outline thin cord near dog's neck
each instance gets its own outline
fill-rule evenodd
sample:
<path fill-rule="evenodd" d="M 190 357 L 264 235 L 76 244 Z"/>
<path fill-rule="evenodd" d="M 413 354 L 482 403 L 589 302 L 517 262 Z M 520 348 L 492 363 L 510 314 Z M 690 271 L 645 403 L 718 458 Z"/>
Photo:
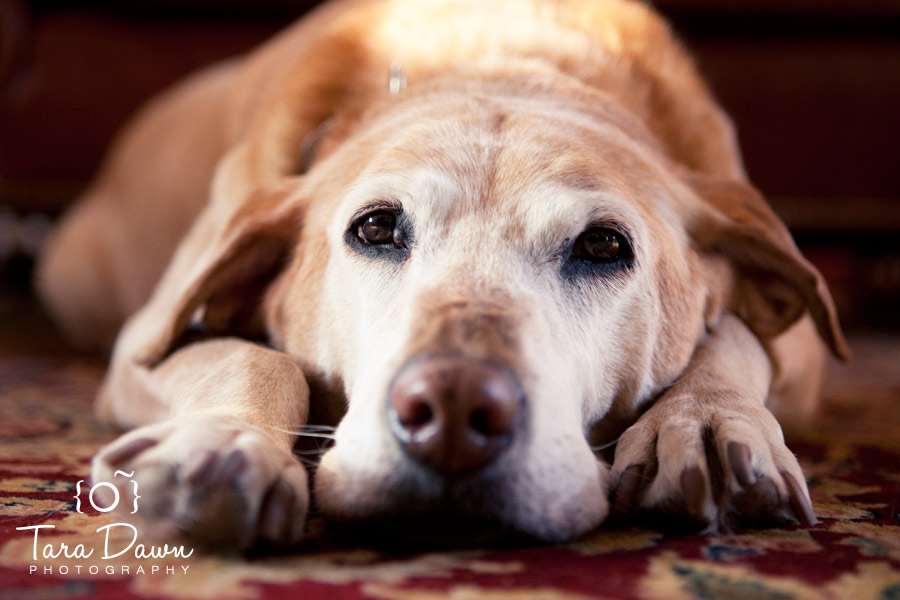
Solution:
<path fill-rule="evenodd" d="M 400 93 L 406 86 L 406 78 L 401 65 L 396 62 L 392 62 L 390 66 L 390 72 L 388 84 L 389 95 L 394 96 Z"/>

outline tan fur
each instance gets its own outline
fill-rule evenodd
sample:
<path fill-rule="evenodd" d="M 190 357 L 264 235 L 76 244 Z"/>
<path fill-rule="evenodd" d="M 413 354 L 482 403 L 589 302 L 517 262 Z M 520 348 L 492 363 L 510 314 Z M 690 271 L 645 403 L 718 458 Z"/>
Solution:
<path fill-rule="evenodd" d="M 772 395 L 793 414 L 807 415 L 823 357 L 815 329 L 837 355 L 848 354 L 822 276 L 798 253 L 786 230 L 745 179 L 732 128 L 664 23 L 643 4 L 621 0 L 528 0 L 425 2 L 410 0 L 345 0 L 326 5 L 249 56 L 196 76 L 152 102 L 121 138 L 96 183 L 55 234 L 39 270 L 39 288 L 65 329 L 86 346 L 106 344 L 127 315 L 97 407 L 101 415 L 136 429 L 97 455 L 95 477 L 109 474 L 109 457 L 133 440 L 149 439 L 156 444 L 134 460 L 145 489 L 165 491 L 197 454 L 245 452 L 252 465 L 239 477 L 247 518 L 231 526 L 239 548 L 259 539 L 292 543 L 301 533 L 308 492 L 286 432 L 304 424 L 308 414 L 345 414 L 317 473 L 316 492 L 324 512 L 341 518 L 371 518 L 390 514 L 405 502 L 442 507 L 433 476 L 410 465 L 386 428 L 383 399 L 394 373 L 415 354 L 440 348 L 500 362 L 514 370 L 528 397 L 528 441 L 517 441 L 460 505 L 510 528 L 552 541 L 577 535 L 604 520 L 608 490 L 630 465 L 654 463 L 657 471 L 640 502 L 650 509 L 681 501 L 680 474 L 694 465 L 710 477 L 703 448 L 708 431 L 720 453 L 734 440 L 750 447 L 754 469 L 788 498 L 782 474 L 803 477 L 765 403 Z M 354 255 L 344 242 L 352 216 L 373 202 L 401 208 L 416 228 L 410 257 L 400 264 Z M 606 276 L 562 276 L 559 250 L 596 222 L 626 226 L 635 247 L 635 268 Z M 296 518 L 279 533 L 255 525 L 265 494 L 279 482 L 291 490 Z M 589 431 L 604 439 L 621 435 L 610 476 L 586 442 Z M 309 173 L 299 174 L 301 145 L 326 119 Z M 395 95 L 387 93 L 390 64 L 400 64 L 407 86 Z M 708 484 L 702 510 L 715 521 L 717 500 Z M 192 342 L 186 331 L 203 324 L 208 341 Z M 185 499 L 177 518 L 191 518 L 196 507 Z M 192 499 L 191 485 L 179 482 L 174 493 Z M 726 492 L 736 492 L 734 476 L 726 465 Z M 318 390 L 310 408 L 305 378 Z M 267 339 L 269 350 L 245 340 Z"/>

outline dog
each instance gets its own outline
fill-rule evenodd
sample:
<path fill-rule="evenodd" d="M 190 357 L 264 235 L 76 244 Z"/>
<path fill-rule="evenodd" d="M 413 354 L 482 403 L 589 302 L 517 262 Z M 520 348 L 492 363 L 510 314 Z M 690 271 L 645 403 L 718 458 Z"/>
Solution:
<path fill-rule="evenodd" d="M 850 356 L 826 285 L 745 175 L 732 126 L 665 22 L 646 5 L 628 0 L 501 0 L 493 1 L 339 0 L 318 9 L 250 55 L 211 67 L 158 96 L 125 128 L 94 184 L 55 231 L 38 270 L 38 289 L 65 331 L 84 345 L 116 345 L 96 404 L 100 417 L 132 430 L 99 451 L 92 465 L 94 481 L 112 481 L 115 469 L 133 470 L 143 495 L 138 517 L 147 531 L 219 550 L 290 546 L 301 540 L 310 500 L 330 520 L 394 535 L 474 543 L 517 536 L 552 542 L 570 539 L 598 526 L 609 515 L 676 515 L 699 531 L 795 520 L 808 527 L 816 523 L 803 473 L 786 445 L 775 412 L 801 422 L 814 408 L 827 348 L 840 358 Z M 312 479 L 292 451 L 297 437 L 326 439 Z"/>

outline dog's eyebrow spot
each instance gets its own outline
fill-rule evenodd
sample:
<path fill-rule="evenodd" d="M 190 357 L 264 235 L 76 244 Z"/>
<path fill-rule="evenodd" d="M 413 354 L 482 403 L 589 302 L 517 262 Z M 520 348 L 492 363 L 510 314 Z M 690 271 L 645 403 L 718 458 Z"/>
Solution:
<path fill-rule="evenodd" d="M 552 175 L 554 181 L 563 186 L 577 191 L 600 192 L 608 190 L 610 186 L 597 172 L 596 168 L 592 168 L 582 160 L 573 161 L 555 158 L 547 165 L 547 169 Z"/>
<path fill-rule="evenodd" d="M 570 170 L 560 173 L 557 177 L 561 184 L 567 187 L 580 191 L 585 191 L 594 192 L 601 191 L 605 188 L 599 180 L 597 176 L 580 170 Z"/>
<path fill-rule="evenodd" d="M 494 117 L 492 125 L 492 129 L 493 133 L 498 134 L 500 133 L 506 120 L 508 116 L 506 113 L 497 113 Z"/>

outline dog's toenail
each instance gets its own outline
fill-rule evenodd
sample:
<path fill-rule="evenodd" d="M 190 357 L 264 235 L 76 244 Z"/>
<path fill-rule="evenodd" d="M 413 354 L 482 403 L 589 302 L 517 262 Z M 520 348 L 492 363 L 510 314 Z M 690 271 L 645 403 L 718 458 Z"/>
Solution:
<path fill-rule="evenodd" d="M 681 482 L 685 503 L 685 507 L 689 515 L 700 521 L 706 521 L 705 509 L 704 511 L 707 489 L 707 482 L 706 477 L 699 467 L 696 466 L 685 469 L 682 474 Z"/>
<path fill-rule="evenodd" d="M 812 527 L 818 523 L 812 507 L 807 499 L 801 486 L 793 476 L 785 471 L 781 471 L 782 477 L 787 487 L 790 505 L 801 524 L 807 527 Z"/>
<path fill-rule="evenodd" d="M 727 444 L 727 449 L 728 461 L 731 466 L 735 476 L 740 485 L 746 488 L 755 485 L 758 479 L 752 468 L 752 461 L 749 447 L 745 444 L 732 441 Z"/>
<path fill-rule="evenodd" d="M 264 499 L 260 510 L 259 531 L 262 536 L 272 541 L 281 541 L 288 538 L 286 530 L 290 525 L 290 516 L 295 500 L 293 489 L 284 480 L 279 479 L 269 489 Z"/>
<path fill-rule="evenodd" d="M 214 482 L 220 484 L 227 484 L 232 482 L 234 478 L 244 471 L 249 463 L 246 456 L 242 450 L 237 449 L 229 453 L 216 473 L 214 478 Z"/>
<path fill-rule="evenodd" d="M 204 450 L 189 461 L 184 468 L 184 480 L 188 483 L 194 485 L 198 485 L 206 481 L 213 473 L 212 468 L 216 458 L 216 453 L 211 450 Z"/>
<path fill-rule="evenodd" d="M 159 442 L 150 438 L 140 437 L 130 441 L 106 454 L 105 458 L 106 462 L 112 466 L 118 466 L 130 460 L 151 447 L 155 446 Z"/>
<path fill-rule="evenodd" d="M 615 505 L 613 510 L 618 514 L 627 514 L 631 508 L 642 483 L 644 468 L 643 464 L 637 465 L 631 465 L 622 472 L 616 491 Z"/>

